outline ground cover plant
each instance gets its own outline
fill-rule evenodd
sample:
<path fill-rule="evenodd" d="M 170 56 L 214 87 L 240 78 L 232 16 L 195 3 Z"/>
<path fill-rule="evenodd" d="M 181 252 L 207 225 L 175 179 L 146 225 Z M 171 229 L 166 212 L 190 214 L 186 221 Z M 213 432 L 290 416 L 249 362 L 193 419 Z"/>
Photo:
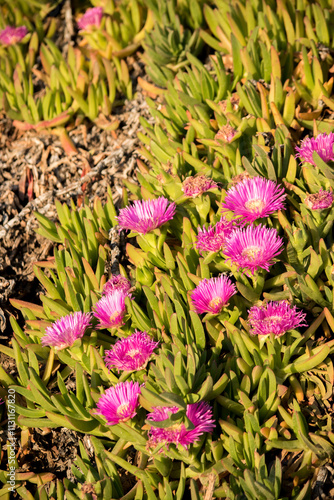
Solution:
<path fill-rule="evenodd" d="M 333 411 L 334 294 L 333 201 L 334 176 L 333 6 L 325 0 L 248 1 L 126 0 L 98 2 L 84 4 L 66 1 L 64 9 L 71 20 L 59 43 L 60 20 L 53 13 L 62 6 L 41 2 L 1 2 L 0 90 L 2 110 L 20 133 L 54 131 L 70 158 L 78 152 L 70 134 L 77 126 L 97 127 L 116 139 L 122 125 L 116 109 L 130 103 L 139 87 L 144 91 L 150 115 L 142 118 L 135 178 L 125 178 L 116 204 L 112 186 L 92 200 L 82 194 L 68 203 L 55 200 L 56 216 L 51 218 L 36 210 L 37 234 L 51 243 L 52 255 L 34 263 L 34 274 L 42 289 L 37 302 L 12 298 L 10 303 L 21 315 L 11 317 L 12 338 L 0 350 L 16 367 L 11 371 L 0 365 L 1 426 L 11 421 L 11 394 L 15 393 L 15 454 L 9 432 L 1 447 L 0 497 L 30 499 L 227 499 L 308 499 L 332 494 L 321 477 L 330 470 L 334 452 Z M 30 451 L 34 428 L 45 434 L 65 432 L 79 437 L 79 448 L 68 477 L 21 466 L 22 457 Z M 145 69 L 137 81 L 136 64 Z M 16 478 L 11 482 L 11 462 Z"/>

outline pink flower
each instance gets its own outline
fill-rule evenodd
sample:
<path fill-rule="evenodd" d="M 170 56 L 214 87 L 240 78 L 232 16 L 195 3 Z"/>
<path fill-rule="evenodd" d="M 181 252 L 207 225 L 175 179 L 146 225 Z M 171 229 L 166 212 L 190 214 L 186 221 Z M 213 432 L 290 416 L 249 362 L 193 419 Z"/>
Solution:
<path fill-rule="evenodd" d="M 334 133 L 331 132 L 330 134 L 325 134 L 327 133 L 320 134 L 315 138 L 305 138 L 301 143 L 300 147 L 294 148 L 299 152 L 296 154 L 296 158 L 300 158 L 302 161 L 307 162 L 315 166 L 316 165 L 313 159 L 313 152 L 316 151 L 324 162 L 333 161 L 334 159 L 333 147 L 334 143 Z"/>
<path fill-rule="evenodd" d="M 108 280 L 104 286 L 102 294 L 107 295 L 111 293 L 112 293 L 116 290 L 120 290 L 127 294 L 131 287 L 131 284 L 129 280 L 123 276 L 119 274 L 117 275 L 112 275 L 110 279 Z"/>
<path fill-rule="evenodd" d="M 123 290 L 115 290 L 115 291 L 104 296 L 95 304 L 94 308 L 95 310 L 93 314 L 99 320 L 98 329 L 120 327 L 123 323 L 123 318 L 126 311 L 125 300 L 126 295 Z"/>
<path fill-rule="evenodd" d="M 317 210 L 326 209 L 331 207 L 333 203 L 333 193 L 330 191 L 326 191 L 321 189 L 318 193 L 314 194 L 307 195 L 304 201 L 306 206 L 311 209 L 313 210 Z"/>
<path fill-rule="evenodd" d="M 4 45 L 11 45 L 15 44 L 19 42 L 27 35 L 28 31 L 26 27 L 27 26 L 23 26 L 17 27 L 7 26 L 5 29 L 0 32 L 0 43 Z"/>
<path fill-rule="evenodd" d="M 139 405 L 139 395 L 141 391 L 140 386 L 138 382 L 119 382 L 117 385 L 106 390 L 104 395 L 101 396 L 97 403 L 98 412 L 97 413 L 102 415 L 106 418 L 108 425 L 115 425 L 120 422 L 124 422 L 132 418 L 136 415 L 136 410 Z"/>
<path fill-rule="evenodd" d="M 221 311 L 223 307 L 227 306 L 229 300 L 236 292 L 236 287 L 226 275 L 219 276 L 221 277 L 202 280 L 192 293 L 191 298 L 195 311 L 199 314 L 207 312 L 213 314 L 217 314 Z"/>
<path fill-rule="evenodd" d="M 162 428 L 152 426 L 148 432 L 149 438 L 149 446 L 154 447 L 160 443 L 166 444 L 168 449 L 170 444 L 180 445 L 186 448 L 192 443 L 199 440 L 204 432 L 212 432 L 215 427 L 215 422 L 212 417 L 212 410 L 208 403 L 202 401 L 201 403 L 187 404 L 186 415 L 195 428 L 191 429 L 187 429 L 184 423 L 176 422 L 172 427 Z M 159 407 L 153 408 L 153 412 L 148 414 L 147 419 L 153 422 L 161 422 L 168 419 L 174 414 L 181 410 L 175 406 L 173 407 Z"/>
<path fill-rule="evenodd" d="M 297 310 L 296 306 L 292 307 L 287 301 L 283 301 L 279 302 L 268 302 L 267 304 L 260 306 L 253 306 L 249 311 L 249 315 L 248 320 L 251 326 L 250 333 L 254 335 L 268 335 L 273 334 L 277 336 L 281 336 L 288 331 L 296 328 L 300 326 L 307 326 L 304 320 L 305 320 L 306 314 Z"/>
<path fill-rule="evenodd" d="M 257 269 L 262 268 L 268 271 L 270 266 L 274 264 L 274 258 L 282 251 L 283 239 L 279 237 L 276 229 L 269 229 L 261 225 L 255 227 L 251 225 L 244 229 L 240 228 L 234 229 L 226 242 L 224 253 L 232 262 L 238 266 L 238 269 L 247 269 L 253 274 Z"/>
<path fill-rule="evenodd" d="M 104 361 L 109 370 L 114 367 L 119 370 L 130 371 L 140 370 L 145 368 L 154 350 L 158 347 L 159 342 L 154 342 L 146 332 L 136 331 L 133 334 L 126 338 L 118 340 L 111 350 L 106 351 Z"/>
<path fill-rule="evenodd" d="M 192 176 L 188 177 L 183 181 L 182 186 L 182 190 L 186 196 L 194 198 L 199 196 L 210 189 L 217 188 L 218 186 L 212 179 L 208 179 L 205 175 L 200 175 L 198 176 Z"/>
<path fill-rule="evenodd" d="M 175 203 L 170 203 L 165 197 L 160 197 L 156 199 L 140 200 L 134 201 L 133 205 L 120 210 L 118 218 L 119 228 L 131 230 L 143 234 L 145 234 L 159 227 L 168 221 L 172 219 L 175 213 L 176 209 Z"/>
<path fill-rule="evenodd" d="M 284 209 L 284 202 L 286 195 L 284 192 L 284 187 L 280 186 L 274 182 L 260 177 L 256 177 L 251 179 L 247 179 L 228 190 L 226 196 L 225 200 L 222 206 L 224 211 L 231 210 L 235 216 L 239 216 L 241 221 L 251 223 L 260 218 L 266 217 L 278 210 Z"/>
<path fill-rule="evenodd" d="M 63 317 L 58 320 L 51 326 L 46 328 L 45 334 L 41 339 L 42 346 L 53 346 L 57 351 L 71 346 L 77 339 L 82 338 L 88 326 L 90 326 L 91 317 L 91 313 L 84 313 L 80 312 L 75 312 Z"/>
<path fill-rule="evenodd" d="M 93 26 L 97 27 L 98 28 L 100 26 L 103 14 L 103 10 L 102 7 L 95 7 L 87 10 L 85 13 L 77 23 L 79 28 L 82 30 L 84 30 Z"/>
<path fill-rule="evenodd" d="M 199 228 L 198 229 L 197 241 L 196 246 L 200 253 L 206 251 L 217 252 L 223 249 L 225 244 L 226 239 L 230 234 L 232 230 L 234 225 L 232 221 L 228 221 L 226 218 L 222 217 L 218 223 L 213 226 L 210 225 L 207 229 L 204 226 L 203 229 Z"/>
<path fill-rule="evenodd" d="M 233 138 L 237 134 L 237 130 L 232 127 L 231 125 L 227 124 L 223 126 L 222 126 L 215 136 L 215 140 L 218 144 L 219 146 L 219 141 L 227 142 L 228 143 L 232 142 Z"/>

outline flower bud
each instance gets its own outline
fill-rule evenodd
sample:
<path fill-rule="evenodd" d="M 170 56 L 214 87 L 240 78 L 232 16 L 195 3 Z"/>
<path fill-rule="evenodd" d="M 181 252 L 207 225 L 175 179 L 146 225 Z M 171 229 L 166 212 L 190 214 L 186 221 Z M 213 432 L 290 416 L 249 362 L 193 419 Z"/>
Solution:
<path fill-rule="evenodd" d="M 145 285 L 149 287 L 153 285 L 154 280 L 154 276 L 152 272 L 146 267 L 136 268 L 136 281 L 140 283 L 141 285 Z"/>

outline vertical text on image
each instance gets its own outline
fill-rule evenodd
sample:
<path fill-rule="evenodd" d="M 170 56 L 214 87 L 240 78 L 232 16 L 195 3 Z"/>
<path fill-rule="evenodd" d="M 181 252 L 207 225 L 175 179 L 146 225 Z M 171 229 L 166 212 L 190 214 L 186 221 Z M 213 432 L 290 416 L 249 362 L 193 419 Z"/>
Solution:
<path fill-rule="evenodd" d="M 7 408 L 8 419 L 7 436 L 7 443 L 8 471 L 7 481 L 8 487 L 8 491 L 15 492 L 16 461 L 16 454 L 15 449 L 16 445 L 15 426 L 15 403 L 16 397 L 15 390 L 11 388 L 8 389 Z"/>

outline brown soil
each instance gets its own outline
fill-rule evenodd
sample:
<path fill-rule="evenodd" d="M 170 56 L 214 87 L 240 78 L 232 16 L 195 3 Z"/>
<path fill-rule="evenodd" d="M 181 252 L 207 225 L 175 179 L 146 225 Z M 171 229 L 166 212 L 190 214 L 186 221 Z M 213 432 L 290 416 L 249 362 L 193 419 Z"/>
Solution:
<path fill-rule="evenodd" d="M 8 320 L 10 314 L 18 315 L 9 303 L 9 299 L 14 297 L 22 300 L 35 301 L 39 291 L 39 285 L 32 272 L 32 266 L 35 261 L 45 260 L 52 252 L 52 243 L 37 235 L 34 230 L 39 226 L 33 214 L 36 210 L 51 219 L 56 220 L 55 200 L 68 203 L 72 199 L 79 206 L 86 195 L 91 201 L 97 194 L 103 201 L 106 196 L 107 186 L 111 186 L 115 204 L 119 202 L 122 192 L 123 179 L 133 176 L 136 164 L 138 142 L 137 133 L 140 129 L 139 117 L 144 116 L 149 120 L 148 107 L 141 92 L 137 92 L 135 99 L 116 111 L 120 126 L 116 133 L 111 134 L 87 123 L 79 126 L 68 133 L 79 153 L 68 156 L 62 147 L 58 137 L 51 134 L 39 134 L 32 132 L 20 133 L 11 126 L 11 122 L 3 117 L 0 121 L 0 311 L 0 330 L 3 337 L 11 337 L 11 329 Z"/>
<path fill-rule="evenodd" d="M 58 136 L 49 133 L 21 132 L 14 128 L 10 120 L 0 116 L 0 343 L 11 346 L 12 331 L 9 319 L 12 314 L 23 325 L 22 315 L 9 304 L 11 298 L 39 303 L 39 293 L 43 291 L 33 273 L 33 263 L 47 258 L 53 251 L 53 244 L 35 233 L 38 225 L 34 215 L 35 210 L 56 221 L 55 199 L 69 204 L 72 199 L 79 207 L 86 195 L 91 202 L 97 194 L 104 201 L 108 185 L 112 190 L 114 203 L 118 206 L 122 195 L 123 179 L 134 176 L 139 142 L 137 134 L 141 129 L 138 117 L 142 116 L 151 121 L 144 95 L 139 90 L 132 101 L 113 111 L 120 123 L 119 128 L 112 134 L 86 122 L 72 129 L 69 134 L 78 152 L 70 156 L 66 154 Z M 64 428 L 47 431 L 40 429 L 30 429 L 28 450 L 18 452 L 19 472 L 52 472 L 58 480 L 65 477 L 74 480 L 71 467 L 79 449 L 79 440 L 83 441 L 88 453 L 87 437 Z M 0 365 L 15 378 L 17 374 L 14 360 L 0 352 Z M 0 425 L 0 443 L 4 446 L 6 439 L 6 415 Z M 133 59 L 133 72 L 136 76 L 142 72 L 140 65 Z M 1 458 L 0 470 L 6 470 L 7 466 L 4 454 Z M 35 487 L 29 483 L 25 486 L 32 492 Z M 20 440 L 20 431 L 17 426 L 17 439 Z"/>

